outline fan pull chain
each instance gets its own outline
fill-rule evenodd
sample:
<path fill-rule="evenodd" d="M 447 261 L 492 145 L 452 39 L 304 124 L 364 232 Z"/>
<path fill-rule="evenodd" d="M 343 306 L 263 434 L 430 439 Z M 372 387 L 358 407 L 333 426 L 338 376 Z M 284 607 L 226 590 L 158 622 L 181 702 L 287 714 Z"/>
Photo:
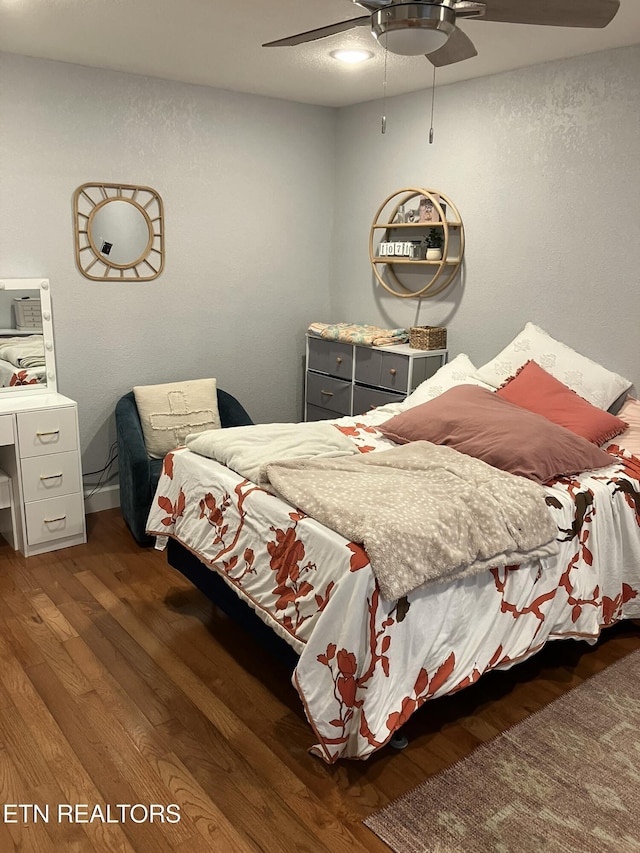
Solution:
<path fill-rule="evenodd" d="M 386 104 L 387 82 L 387 66 L 388 50 L 386 44 L 386 37 L 385 39 L 384 64 L 383 93 L 383 104 L 381 124 L 381 133 L 386 134 Z"/>
<path fill-rule="evenodd" d="M 433 70 L 432 90 L 431 107 L 431 123 L 429 133 L 429 144 L 433 144 L 434 134 L 434 129 L 433 124 L 434 112 L 435 90 L 436 72 L 436 68 L 434 65 Z"/>

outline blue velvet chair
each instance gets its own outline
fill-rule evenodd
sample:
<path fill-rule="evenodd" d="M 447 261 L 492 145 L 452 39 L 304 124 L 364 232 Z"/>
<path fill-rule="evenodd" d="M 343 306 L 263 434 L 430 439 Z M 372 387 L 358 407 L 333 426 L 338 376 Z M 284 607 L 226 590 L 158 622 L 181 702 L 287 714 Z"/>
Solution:
<path fill-rule="evenodd" d="M 154 543 L 154 538 L 147 535 L 145 529 L 148 515 L 162 468 L 163 459 L 150 459 L 145 446 L 143 433 L 133 390 L 121 397 L 116 406 L 115 413 L 118 453 L 120 496 L 120 506 L 123 517 L 136 542 L 141 546 L 148 547 Z M 217 388 L 218 408 L 222 428 L 254 424 L 252 420 L 244 408 L 234 396 Z"/>

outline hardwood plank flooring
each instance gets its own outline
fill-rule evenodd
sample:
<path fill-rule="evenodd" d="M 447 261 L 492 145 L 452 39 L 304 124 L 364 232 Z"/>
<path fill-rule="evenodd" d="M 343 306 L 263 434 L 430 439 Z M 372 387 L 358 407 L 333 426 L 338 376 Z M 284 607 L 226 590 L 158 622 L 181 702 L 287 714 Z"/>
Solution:
<path fill-rule="evenodd" d="M 609 628 L 595 646 L 573 641 L 554 642 L 530 660 L 502 673 L 492 673 L 458 695 L 427 703 L 404 727 L 411 743 L 402 753 L 387 748 L 365 762 L 344 761 L 330 767 L 307 753 L 314 739 L 287 669 L 173 569 L 159 551 L 137 548 L 116 509 L 88 516 L 89 541 L 85 545 L 25 559 L 0 539 L 0 850 L 141 853 L 175 853 L 267 851 L 277 853 L 387 852 L 388 848 L 361 823 L 362 819 L 570 689 L 640 646 L 640 630 L 634 622 Z M 5 811 L 5 806 L 31 803 L 50 810 L 48 823 L 36 815 Z M 58 805 L 89 806 L 77 821 L 57 820 Z M 106 806 L 142 804 L 122 819 Z M 169 822 L 165 808 L 172 803 L 180 805 L 180 822 Z M 94 806 L 101 807 L 104 819 L 87 820 Z M 141 819 L 152 804 L 158 804 L 153 821 Z"/>

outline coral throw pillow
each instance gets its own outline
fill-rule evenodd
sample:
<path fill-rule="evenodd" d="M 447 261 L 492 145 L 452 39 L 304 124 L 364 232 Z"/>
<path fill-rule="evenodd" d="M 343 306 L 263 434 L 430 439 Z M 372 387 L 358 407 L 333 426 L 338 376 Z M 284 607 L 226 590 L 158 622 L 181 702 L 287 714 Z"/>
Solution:
<path fill-rule="evenodd" d="M 449 390 L 432 400 L 405 411 L 377 427 L 387 438 L 402 444 L 418 440 L 449 446 L 463 453 L 478 458 L 495 467 L 540 483 L 545 483 L 564 475 L 593 470 L 613 464 L 612 456 L 587 440 L 554 423 L 543 416 L 533 413 L 497 396 L 495 392 L 477 386 L 461 385 Z"/>
<path fill-rule="evenodd" d="M 539 366 L 535 361 L 529 361 L 496 392 L 498 396 L 527 410 L 543 416 L 576 434 L 596 444 L 600 445 L 620 434 L 629 426 L 624 420 L 594 406 Z"/>

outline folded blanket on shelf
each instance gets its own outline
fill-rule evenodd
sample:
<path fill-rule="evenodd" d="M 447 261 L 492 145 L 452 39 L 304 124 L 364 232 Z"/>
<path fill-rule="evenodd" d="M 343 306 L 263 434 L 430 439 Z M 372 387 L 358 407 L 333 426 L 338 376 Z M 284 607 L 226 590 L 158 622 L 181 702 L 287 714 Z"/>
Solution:
<path fill-rule="evenodd" d="M 362 344 L 372 346 L 384 346 L 405 343 L 409 340 L 409 331 L 403 328 L 391 329 L 386 329 L 371 325 L 340 323 L 335 324 L 311 323 L 308 329 L 308 334 L 321 338 L 355 344 Z"/>
<path fill-rule="evenodd" d="M 26 337 L 17 336 L 8 338 L 0 339 L 0 358 L 11 363 L 15 366 L 27 369 L 35 367 L 45 366 L 45 356 L 44 343 L 42 335 L 33 335 Z"/>
<path fill-rule="evenodd" d="M 384 451 L 340 459 L 298 459 L 266 465 L 268 488 L 297 508 L 348 539 L 364 545 L 384 599 L 394 600 L 423 585 L 478 574 L 492 567 L 520 564 L 532 559 L 553 556 L 558 550 L 558 529 L 547 508 L 544 488 L 522 477 L 512 475 L 448 447 L 419 441 Z"/>

